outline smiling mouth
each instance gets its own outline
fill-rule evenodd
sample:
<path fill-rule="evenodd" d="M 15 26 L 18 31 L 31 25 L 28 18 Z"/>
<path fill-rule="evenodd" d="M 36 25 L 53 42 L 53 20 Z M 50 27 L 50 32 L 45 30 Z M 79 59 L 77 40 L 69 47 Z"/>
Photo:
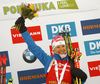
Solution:
<path fill-rule="evenodd" d="M 66 54 L 66 52 L 64 51 L 60 52 L 58 53 L 60 54 Z"/>

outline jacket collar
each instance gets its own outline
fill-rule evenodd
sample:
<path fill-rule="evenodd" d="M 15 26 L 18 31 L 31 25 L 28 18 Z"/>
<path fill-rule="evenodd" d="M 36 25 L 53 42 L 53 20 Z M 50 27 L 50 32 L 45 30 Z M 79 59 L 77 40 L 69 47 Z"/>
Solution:
<path fill-rule="evenodd" d="M 65 58 L 61 59 L 61 58 L 59 54 L 55 54 L 54 52 L 54 57 L 56 60 L 63 60 L 61 61 L 69 59 L 68 58 L 68 54 Z"/>

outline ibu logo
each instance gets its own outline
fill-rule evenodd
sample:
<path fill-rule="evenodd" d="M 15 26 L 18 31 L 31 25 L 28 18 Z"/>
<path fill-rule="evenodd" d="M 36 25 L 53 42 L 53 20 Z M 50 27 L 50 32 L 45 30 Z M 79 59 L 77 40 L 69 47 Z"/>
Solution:
<path fill-rule="evenodd" d="M 71 37 L 76 36 L 77 36 L 76 31 L 75 22 L 67 22 L 69 23 L 64 23 L 54 24 L 46 25 L 48 37 L 48 39 L 52 39 L 52 38 L 60 33 L 64 32 L 69 30 L 70 34 Z"/>
<path fill-rule="evenodd" d="M 96 55 L 100 54 L 100 39 L 98 40 L 86 41 L 84 42 L 85 46 L 86 54 L 87 56 L 92 55 Z"/>

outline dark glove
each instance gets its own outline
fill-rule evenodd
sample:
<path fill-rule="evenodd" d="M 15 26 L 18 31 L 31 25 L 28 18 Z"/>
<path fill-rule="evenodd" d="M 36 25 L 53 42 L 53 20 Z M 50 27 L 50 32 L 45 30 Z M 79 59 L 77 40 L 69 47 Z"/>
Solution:
<path fill-rule="evenodd" d="M 71 74 L 74 79 L 76 79 L 76 77 L 81 78 L 81 81 L 85 81 L 87 78 L 87 77 L 86 73 L 81 70 L 82 69 L 77 68 L 73 68 L 71 71 Z"/>
<path fill-rule="evenodd" d="M 21 28 L 20 26 L 19 32 L 22 33 L 26 31 L 27 29 L 25 25 L 25 21 L 22 15 L 21 17 L 20 17 L 16 20 L 15 24 L 20 24 L 21 22 Z"/>

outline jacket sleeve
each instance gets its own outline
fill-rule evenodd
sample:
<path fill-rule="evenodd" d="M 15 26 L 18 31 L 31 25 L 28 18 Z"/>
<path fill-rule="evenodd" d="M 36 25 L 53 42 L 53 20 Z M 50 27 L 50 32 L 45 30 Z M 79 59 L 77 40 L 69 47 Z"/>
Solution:
<path fill-rule="evenodd" d="M 28 48 L 40 61 L 44 66 L 45 68 L 45 70 L 46 72 L 50 63 L 53 58 L 53 56 L 50 56 L 45 53 L 39 46 L 35 44 L 34 40 L 33 40 L 28 32 L 29 31 L 24 31 L 26 32 L 21 33 L 24 40 L 28 46 Z"/>

